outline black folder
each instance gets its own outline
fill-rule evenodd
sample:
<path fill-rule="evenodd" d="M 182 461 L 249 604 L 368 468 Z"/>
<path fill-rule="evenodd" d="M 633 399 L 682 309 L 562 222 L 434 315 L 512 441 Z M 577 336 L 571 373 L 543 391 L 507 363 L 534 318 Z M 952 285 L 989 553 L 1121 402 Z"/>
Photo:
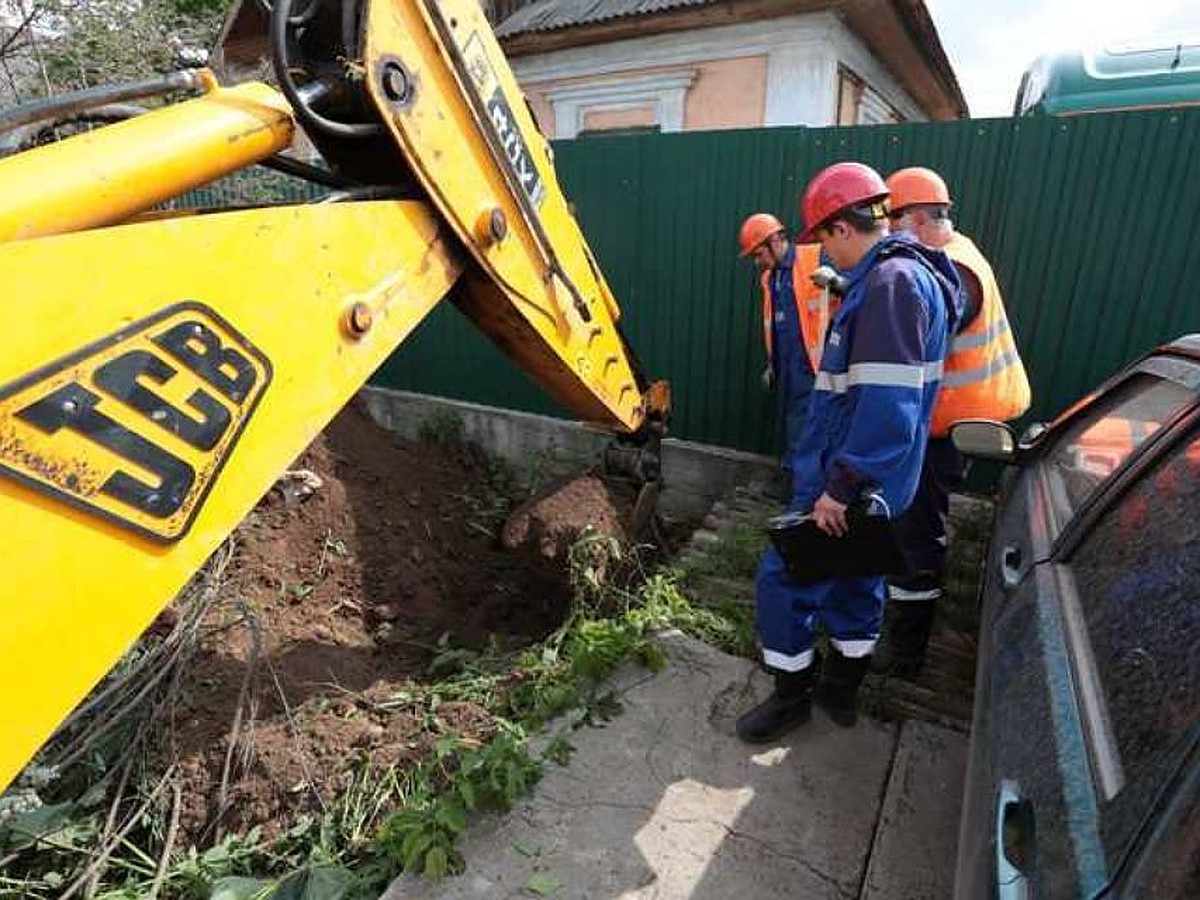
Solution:
<path fill-rule="evenodd" d="M 847 510 L 848 533 L 841 537 L 831 536 L 820 530 L 810 514 L 790 513 L 770 519 L 767 524 L 768 535 L 787 565 L 790 578 L 800 584 L 808 584 L 835 577 L 848 577 L 904 574 L 907 569 L 904 557 L 893 530 L 891 521 L 883 512 L 876 512 L 863 504 L 855 504 Z"/>

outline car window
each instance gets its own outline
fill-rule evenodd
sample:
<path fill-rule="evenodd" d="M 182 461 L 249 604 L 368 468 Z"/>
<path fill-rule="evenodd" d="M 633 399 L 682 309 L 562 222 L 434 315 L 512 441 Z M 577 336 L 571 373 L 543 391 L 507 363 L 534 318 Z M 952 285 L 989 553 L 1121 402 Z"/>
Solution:
<path fill-rule="evenodd" d="M 1178 765 L 1184 737 L 1200 719 L 1200 577 L 1200 432 L 1195 432 L 1177 446 L 1104 512 L 1067 561 L 1074 579 L 1121 773 L 1118 792 L 1102 806 L 1101 832 L 1110 853 L 1119 854 L 1153 804 L 1155 787 Z M 1155 425 L 1154 420 L 1138 419 L 1139 424 Z"/>
<path fill-rule="evenodd" d="M 1194 768 L 1192 775 L 1181 784 L 1173 808 L 1161 823 L 1159 833 L 1152 839 L 1143 856 L 1138 862 L 1131 884 L 1122 884 L 1120 896 L 1152 898 L 1156 900 L 1194 900 L 1200 896 L 1200 803 L 1196 802 L 1196 774 Z"/>
<path fill-rule="evenodd" d="M 1181 409 L 1196 400 L 1195 392 L 1181 383 L 1139 372 L 1114 391 L 1111 397 L 1099 402 L 1057 438 L 1041 467 L 1047 478 L 1050 495 L 1060 527 L 1064 525 L 1110 475 L 1165 422 Z"/>

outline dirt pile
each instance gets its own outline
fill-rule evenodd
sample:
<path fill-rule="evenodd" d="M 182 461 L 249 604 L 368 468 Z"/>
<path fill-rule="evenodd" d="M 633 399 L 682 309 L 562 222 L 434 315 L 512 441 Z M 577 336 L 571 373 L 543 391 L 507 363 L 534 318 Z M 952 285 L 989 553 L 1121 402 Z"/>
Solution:
<path fill-rule="evenodd" d="M 501 544 L 508 549 L 535 550 L 548 559 L 565 559 L 570 546 L 587 527 L 626 543 L 630 538 L 627 530 L 634 499 L 625 492 L 616 490 L 593 474 L 559 481 L 515 509 L 502 528 Z"/>
<path fill-rule="evenodd" d="M 240 527 L 228 595 L 237 599 L 220 605 L 223 629 L 200 650 L 176 716 L 174 755 L 184 776 L 181 827 L 198 844 L 212 838 L 219 811 L 228 831 L 262 825 L 267 836 L 293 826 L 299 814 L 318 811 L 354 777 L 354 759 L 390 766 L 423 756 L 433 739 L 428 723 L 415 713 L 381 712 L 381 703 L 424 676 L 440 639 L 459 647 L 517 646 L 546 635 L 563 620 L 570 596 L 565 560 L 549 560 L 541 552 L 503 550 L 497 539 L 512 504 L 504 475 L 482 452 L 468 447 L 400 443 L 353 407 L 342 413 L 297 461 L 283 491 L 272 491 Z M 577 527 L 580 510 L 598 520 L 616 516 L 601 482 L 589 480 L 571 491 L 569 501 L 537 508 L 538 529 L 558 540 Z M 485 737 L 491 720 L 471 703 L 444 703 L 437 712 L 446 727 L 467 736 Z"/>

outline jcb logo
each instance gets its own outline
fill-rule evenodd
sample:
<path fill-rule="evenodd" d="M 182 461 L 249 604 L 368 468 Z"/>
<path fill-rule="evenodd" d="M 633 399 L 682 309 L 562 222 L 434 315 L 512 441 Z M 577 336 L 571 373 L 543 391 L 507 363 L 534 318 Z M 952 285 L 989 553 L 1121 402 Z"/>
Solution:
<path fill-rule="evenodd" d="M 0 469 L 34 487 L 122 523 L 159 540 L 174 541 L 184 535 L 271 379 L 271 366 L 265 356 L 211 310 L 199 304 L 183 304 L 169 308 L 0 390 Z"/>

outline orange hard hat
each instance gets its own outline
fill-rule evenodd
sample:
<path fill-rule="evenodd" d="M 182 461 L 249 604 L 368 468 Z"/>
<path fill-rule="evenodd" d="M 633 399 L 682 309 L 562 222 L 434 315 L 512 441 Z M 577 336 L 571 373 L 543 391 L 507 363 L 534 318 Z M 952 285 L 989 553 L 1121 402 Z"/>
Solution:
<path fill-rule="evenodd" d="M 852 162 L 840 162 L 823 169 L 811 180 L 804 193 L 801 203 L 801 214 L 805 229 L 798 239 L 802 243 L 816 240 L 816 229 L 837 213 L 847 209 L 880 201 L 888 196 L 888 188 L 877 171 L 862 163 Z"/>
<path fill-rule="evenodd" d="M 749 216 L 743 223 L 739 232 L 740 256 L 745 257 L 753 253 L 755 249 L 773 235 L 786 230 L 778 218 L 769 213 L 756 213 Z"/>
<path fill-rule="evenodd" d="M 945 181 L 935 172 L 925 167 L 910 167 L 895 171 L 886 181 L 890 194 L 890 206 L 893 211 L 898 211 L 913 205 L 933 205 L 950 206 L 952 202 Z"/>

